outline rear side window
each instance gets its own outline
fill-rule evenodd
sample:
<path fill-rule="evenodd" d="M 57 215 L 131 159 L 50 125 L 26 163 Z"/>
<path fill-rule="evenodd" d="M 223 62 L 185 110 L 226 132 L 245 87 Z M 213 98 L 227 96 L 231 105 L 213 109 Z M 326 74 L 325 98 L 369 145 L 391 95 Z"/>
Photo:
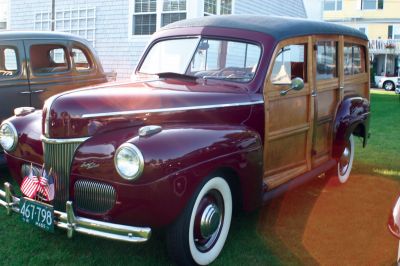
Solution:
<path fill-rule="evenodd" d="M 337 42 L 333 41 L 320 41 L 316 43 L 317 47 L 317 63 L 316 80 L 322 80 L 329 79 L 337 77 Z"/>
<path fill-rule="evenodd" d="M 298 77 L 303 79 L 306 84 L 307 80 L 307 64 L 306 60 L 307 56 L 306 51 L 307 44 L 297 44 L 283 47 L 279 52 L 275 59 L 274 65 L 271 78 L 273 84 L 279 85 L 290 84 L 292 79 Z"/>
<path fill-rule="evenodd" d="M 344 74 L 347 75 L 353 75 L 357 74 L 364 73 L 366 72 L 365 55 L 365 50 L 363 46 L 355 44 L 345 43 L 344 50 Z"/>
<path fill-rule="evenodd" d="M 44 74 L 65 72 L 70 70 L 67 54 L 67 49 L 60 45 L 45 44 L 47 45 L 32 45 L 30 49 L 30 63 L 33 73 L 38 74 Z"/>
<path fill-rule="evenodd" d="M 93 69 L 93 65 L 92 62 L 86 52 L 79 48 L 73 48 L 72 51 L 72 57 L 74 62 L 75 68 L 78 72 L 91 71 L 89 70 Z"/>
<path fill-rule="evenodd" d="M 16 49 L 8 47 L 4 47 L 0 46 L 0 79 L 3 79 L 11 77 L 17 76 L 19 72 L 17 53 Z"/>

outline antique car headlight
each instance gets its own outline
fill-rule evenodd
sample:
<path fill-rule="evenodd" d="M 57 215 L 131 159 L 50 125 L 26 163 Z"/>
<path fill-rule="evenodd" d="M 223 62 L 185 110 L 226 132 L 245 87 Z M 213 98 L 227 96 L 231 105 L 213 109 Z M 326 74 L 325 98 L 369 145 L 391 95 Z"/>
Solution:
<path fill-rule="evenodd" d="M 14 150 L 16 146 L 18 141 L 18 137 L 17 132 L 15 128 L 12 124 L 8 122 L 4 122 L 0 127 L 0 143 L 3 149 L 7 151 L 12 151 Z"/>
<path fill-rule="evenodd" d="M 134 180 L 140 176 L 143 170 L 144 166 L 144 160 L 142 154 L 138 148 L 134 145 L 129 143 L 123 143 L 117 150 L 115 154 L 114 160 L 115 166 L 117 171 L 121 177 L 127 180 Z"/>

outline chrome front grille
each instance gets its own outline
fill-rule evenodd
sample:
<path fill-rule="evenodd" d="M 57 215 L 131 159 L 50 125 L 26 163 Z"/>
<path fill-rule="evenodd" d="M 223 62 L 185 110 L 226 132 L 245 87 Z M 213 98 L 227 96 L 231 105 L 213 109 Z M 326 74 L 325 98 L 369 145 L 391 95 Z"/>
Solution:
<path fill-rule="evenodd" d="M 54 207 L 56 210 L 65 211 L 66 203 L 69 199 L 69 193 L 70 171 L 71 165 L 75 152 L 77 148 L 82 142 L 82 140 L 67 140 L 63 141 L 57 140 L 47 140 L 43 139 L 44 155 L 45 165 L 48 170 L 52 168 L 54 173 L 56 174 L 55 179 L 55 192 Z"/>
<path fill-rule="evenodd" d="M 116 193 L 114 187 L 108 184 L 103 183 L 95 181 L 87 180 L 78 180 L 74 186 L 74 202 L 76 207 L 81 210 L 96 213 L 105 213 L 113 208 L 116 200 Z"/>

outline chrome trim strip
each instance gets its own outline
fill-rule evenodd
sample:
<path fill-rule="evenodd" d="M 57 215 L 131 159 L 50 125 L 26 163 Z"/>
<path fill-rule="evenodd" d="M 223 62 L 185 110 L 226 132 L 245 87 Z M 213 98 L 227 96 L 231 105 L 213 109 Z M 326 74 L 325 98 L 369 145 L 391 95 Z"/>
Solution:
<path fill-rule="evenodd" d="M 143 113 L 148 113 L 171 112 L 175 112 L 191 110 L 206 109 L 220 108 L 229 107 L 235 107 L 252 105 L 259 104 L 264 104 L 264 101 L 256 101 L 252 102 L 235 103 L 223 104 L 210 105 L 192 106 L 183 107 L 169 108 L 151 109 L 143 110 L 138 110 L 126 111 L 114 112 L 100 113 L 86 114 L 82 115 L 82 118 L 87 118 L 108 117 L 112 116 L 131 115 Z"/>
<path fill-rule="evenodd" d="M 67 230 L 67 235 L 71 238 L 75 232 L 108 239 L 123 241 L 125 242 L 138 243 L 147 241 L 151 235 L 151 228 L 147 227 L 141 227 L 129 226 L 105 222 L 85 218 L 76 216 L 73 210 L 73 205 L 72 201 L 66 201 L 66 212 L 54 211 L 55 220 L 54 225 L 59 228 Z M 0 205 L 6 208 L 8 216 L 13 212 L 19 213 L 19 203 L 20 199 L 12 194 L 12 188 L 9 183 L 5 183 L 4 186 L 5 191 L 0 190 Z"/>
<path fill-rule="evenodd" d="M 52 139 L 45 137 L 47 136 L 41 135 L 41 141 L 42 141 L 48 144 L 58 144 L 75 143 L 81 143 L 89 139 L 90 137 L 75 138 L 65 139 Z"/>

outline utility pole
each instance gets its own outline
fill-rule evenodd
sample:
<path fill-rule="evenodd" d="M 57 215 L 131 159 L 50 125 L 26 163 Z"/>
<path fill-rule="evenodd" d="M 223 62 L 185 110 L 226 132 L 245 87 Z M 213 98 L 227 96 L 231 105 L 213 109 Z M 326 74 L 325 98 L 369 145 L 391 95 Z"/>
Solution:
<path fill-rule="evenodd" d="M 52 6 L 51 17 L 51 31 L 55 31 L 55 0 L 52 0 L 52 4 L 51 8 Z"/>

